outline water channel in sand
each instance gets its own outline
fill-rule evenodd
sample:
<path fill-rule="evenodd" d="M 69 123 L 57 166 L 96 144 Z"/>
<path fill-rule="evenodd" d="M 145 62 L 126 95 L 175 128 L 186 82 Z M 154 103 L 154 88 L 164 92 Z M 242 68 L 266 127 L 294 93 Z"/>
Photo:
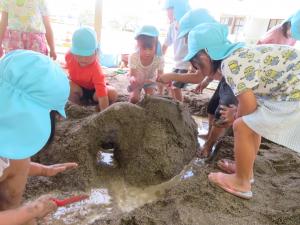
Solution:
<path fill-rule="evenodd" d="M 111 179 L 105 181 L 96 188 L 92 188 L 88 193 L 66 193 L 69 195 L 84 194 L 88 194 L 89 198 L 85 200 L 65 207 L 61 207 L 52 215 L 45 218 L 42 222 L 42 224 L 50 225 L 85 225 L 102 218 L 109 218 L 119 213 L 129 212 L 136 208 L 143 206 L 144 204 L 152 202 L 160 198 L 164 193 L 166 189 L 176 184 L 182 180 L 190 178 L 194 175 L 193 168 L 195 166 L 200 166 L 204 164 L 204 160 L 200 159 L 194 158 L 177 176 L 166 182 L 157 185 L 149 186 L 145 188 L 139 188 L 126 184 L 122 178 L 118 177 L 117 178 L 111 177 Z M 117 166 L 113 156 L 113 150 L 106 152 L 99 152 L 98 163 L 113 168 Z M 208 126 L 208 122 L 206 118 L 204 118 L 193 116 L 193 117 L 198 125 L 198 133 L 203 134 L 207 132 Z M 204 140 L 200 138 L 197 139 L 201 147 L 204 143 Z"/>

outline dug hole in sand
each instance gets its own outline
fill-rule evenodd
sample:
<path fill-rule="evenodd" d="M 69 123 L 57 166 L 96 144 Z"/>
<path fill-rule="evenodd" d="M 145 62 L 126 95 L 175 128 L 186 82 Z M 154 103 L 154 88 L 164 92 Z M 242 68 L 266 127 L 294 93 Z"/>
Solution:
<path fill-rule="evenodd" d="M 69 119 L 58 123 L 56 136 L 54 142 L 47 150 L 40 153 L 35 160 L 48 164 L 61 162 L 76 161 L 81 165 L 77 170 L 69 171 L 54 178 L 44 178 L 34 177 L 30 179 L 26 192 L 26 198 L 31 198 L 47 192 L 63 197 L 82 192 L 90 194 L 90 199 L 58 210 L 55 214 L 49 216 L 40 222 L 40 224 L 50 224 L 137 225 L 200 225 L 235 224 L 239 225 L 268 224 L 278 224 L 298 225 L 300 220 L 300 160 L 299 155 L 287 149 L 266 141 L 262 143 L 260 152 L 255 163 L 255 183 L 253 187 L 254 197 L 249 201 L 242 200 L 224 192 L 210 185 L 207 179 L 208 172 L 216 171 L 215 162 L 222 157 L 232 158 L 233 137 L 227 136 L 222 139 L 220 149 L 215 160 L 209 163 L 193 158 L 198 147 L 197 136 L 197 126 L 187 109 L 181 104 L 162 98 L 153 97 L 144 99 L 139 105 L 133 105 L 129 103 L 117 103 L 101 113 L 95 113 L 93 109 L 70 104 L 67 109 Z M 99 157 L 99 152 L 112 154 L 115 161 L 112 166 L 103 166 Z"/>

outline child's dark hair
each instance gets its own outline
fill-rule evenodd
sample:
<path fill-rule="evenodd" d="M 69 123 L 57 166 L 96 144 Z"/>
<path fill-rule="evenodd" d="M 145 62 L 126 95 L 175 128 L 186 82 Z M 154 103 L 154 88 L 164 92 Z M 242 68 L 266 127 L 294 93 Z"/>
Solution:
<path fill-rule="evenodd" d="M 212 60 L 211 58 L 212 66 L 213 73 L 216 73 L 219 68 L 220 68 L 222 61 L 223 60 Z M 204 49 L 200 51 L 190 60 L 191 65 L 196 69 L 193 64 L 193 60 L 198 57 L 199 54 L 203 54 L 203 53 L 208 55 L 207 51 Z"/>
<path fill-rule="evenodd" d="M 218 72 L 217 71 L 221 66 L 222 60 L 212 60 L 212 68 L 214 73 Z"/>
<path fill-rule="evenodd" d="M 291 26 L 291 22 L 289 21 L 287 21 L 283 23 L 281 27 L 283 34 L 284 37 L 289 38 L 287 33 Z"/>
<path fill-rule="evenodd" d="M 153 37 L 145 35 L 139 35 L 136 39 L 138 42 L 140 46 L 141 47 L 145 49 L 152 49 L 155 43 L 156 37 Z"/>
<path fill-rule="evenodd" d="M 53 140 L 54 134 L 55 136 L 55 131 L 56 117 L 57 111 L 52 111 L 54 110 L 50 111 L 50 118 L 51 128 L 51 132 L 49 137 L 46 143 L 42 149 L 44 149 L 48 147 L 51 143 Z"/>

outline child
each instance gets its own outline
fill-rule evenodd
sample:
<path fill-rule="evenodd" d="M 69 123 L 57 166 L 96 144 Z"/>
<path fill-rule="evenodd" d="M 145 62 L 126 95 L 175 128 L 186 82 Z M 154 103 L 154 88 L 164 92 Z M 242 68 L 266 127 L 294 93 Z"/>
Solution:
<path fill-rule="evenodd" d="M 271 30 L 267 33 L 265 38 L 259 41 L 257 44 L 283 44 L 287 45 L 294 46 L 296 42 L 296 40 L 300 40 L 300 11 L 299 11 L 285 21 L 279 26 Z M 227 173 L 234 173 L 235 171 L 235 162 L 229 159 L 222 159 L 217 162 L 218 167 L 222 170 Z M 224 109 L 227 110 L 226 106 Z"/>
<path fill-rule="evenodd" d="M 170 24 L 168 31 L 167 36 L 162 48 L 163 54 L 166 54 L 167 48 L 173 44 L 174 54 L 175 68 L 174 66 L 173 72 L 181 74 L 182 73 L 187 73 L 190 66 L 189 62 L 184 62 L 183 59 L 187 52 L 187 44 L 185 40 L 181 38 L 178 38 L 178 23 L 184 14 L 190 10 L 190 6 L 189 5 L 188 0 L 166 0 L 164 7 L 165 10 L 167 10 L 167 14 Z M 181 82 L 173 82 L 172 91 L 173 97 L 179 101 L 183 101 L 181 89 L 187 85 Z"/>
<path fill-rule="evenodd" d="M 50 49 L 50 57 L 55 60 L 57 56 L 56 55 L 53 34 L 49 19 L 49 15 L 47 6 L 45 0 L 2 0 L 0 4 L 1 9 L 2 13 L 0 27 L 0 57 L 3 53 L 2 43 L 6 53 L 12 50 L 19 49 L 26 49 L 36 51 L 46 55 L 48 55 L 47 42 Z"/>
<path fill-rule="evenodd" d="M 100 111 L 104 110 L 106 108 L 111 104 L 116 101 L 117 97 L 117 92 L 113 87 L 106 85 L 105 78 L 100 65 L 98 57 L 98 52 L 99 50 L 95 31 L 89 27 L 81 27 L 74 32 L 72 39 L 72 46 L 70 52 L 67 53 L 65 58 L 66 60 L 66 67 L 69 73 L 70 84 L 71 86 L 70 100 L 74 102 L 79 104 L 81 100 L 85 101 L 89 101 L 98 103 Z"/>
<path fill-rule="evenodd" d="M 227 105 L 236 105 L 237 101 L 230 88 L 227 84 L 224 78 L 222 78 L 214 94 L 210 100 L 207 108 L 209 123 L 209 127 L 207 135 L 201 135 L 202 138 L 206 140 L 205 143 L 199 151 L 197 151 L 197 156 L 203 158 L 208 157 L 214 145 L 219 138 L 223 136 L 225 132 L 225 128 L 219 126 L 221 121 L 219 112 L 220 104 Z M 209 13 L 206 9 L 197 9 L 191 10 L 183 16 L 179 22 L 179 27 L 178 38 L 187 38 L 188 33 L 196 26 L 202 23 L 218 23 Z M 196 92 L 202 93 L 202 91 L 212 80 L 207 77 L 196 87 Z"/>
<path fill-rule="evenodd" d="M 154 26 L 146 25 L 136 31 L 135 39 L 137 40 L 137 51 L 129 56 L 129 68 L 130 84 L 127 91 L 131 92 L 130 94 L 130 103 L 135 103 L 139 102 L 141 90 L 144 89 L 145 93 L 149 95 L 153 95 L 155 91 L 156 87 L 156 81 L 159 76 L 163 73 L 164 63 L 163 57 L 161 55 L 161 50 L 160 45 L 158 40 L 159 32 Z"/>
<path fill-rule="evenodd" d="M 287 45 L 294 46 L 297 40 L 300 40 L 300 35 L 299 37 L 300 29 L 300 9 L 299 11 L 279 25 L 274 27 L 266 33 L 262 39 L 257 42 L 257 44 L 283 44 Z"/>
<path fill-rule="evenodd" d="M 20 225 L 42 217 L 55 210 L 56 206 L 49 196 L 44 196 L 23 206 L 20 205 L 28 176 L 53 176 L 60 172 L 77 166 L 77 163 L 69 163 L 46 166 L 36 163 L 30 162 L 30 157 L 48 145 L 51 141 L 53 137 L 55 129 L 55 115 L 58 111 L 61 115 L 65 116 L 64 107 L 67 101 L 69 94 L 69 83 L 66 76 L 59 66 L 47 57 L 39 53 L 25 50 L 17 50 L 9 53 L 0 61 L 0 90 L 1 94 L 0 107 L 1 112 L 0 117 L 0 194 L 1 198 L 0 205 L 0 220 L 2 225 Z"/>
<path fill-rule="evenodd" d="M 190 32 L 188 38 L 189 52 L 185 59 L 197 65 L 203 74 L 213 79 L 217 76 L 224 76 L 226 80 L 239 102 L 235 119 L 226 117 L 227 112 L 223 112 L 224 121 L 233 125 L 234 135 L 234 148 L 236 164 L 236 170 L 234 174 L 212 173 L 208 176 L 210 182 L 218 186 L 228 192 L 241 198 L 248 199 L 252 198 L 251 185 L 251 180 L 253 180 L 253 166 L 260 144 L 262 136 L 274 142 L 287 147 L 297 152 L 300 152 L 300 129 L 299 125 L 300 111 L 300 67 L 298 66 L 300 61 L 300 51 L 286 45 L 263 45 L 250 47 L 246 48 L 243 43 L 232 43 L 227 40 L 228 30 L 226 26 L 216 23 L 206 23 L 197 26 Z"/>

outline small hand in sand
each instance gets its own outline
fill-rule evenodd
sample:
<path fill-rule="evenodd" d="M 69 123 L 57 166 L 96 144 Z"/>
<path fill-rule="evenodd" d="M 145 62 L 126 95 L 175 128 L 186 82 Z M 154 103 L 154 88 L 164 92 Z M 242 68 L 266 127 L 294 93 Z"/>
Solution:
<path fill-rule="evenodd" d="M 78 167 L 78 164 L 76 163 L 64 163 L 60 164 L 56 164 L 47 166 L 44 166 L 43 171 L 44 169 L 43 174 L 44 176 L 48 176 L 49 177 L 57 175 L 57 174 L 65 171 L 66 170 L 73 169 Z"/>
<path fill-rule="evenodd" d="M 210 147 L 206 144 L 204 144 L 204 146 L 198 149 L 196 153 L 196 157 L 201 158 L 206 158 L 210 155 L 212 148 Z"/>
<path fill-rule="evenodd" d="M 37 218 L 42 218 L 49 214 L 57 209 L 57 206 L 54 201 L 51 200 L 51 196 L 47 195 L 43 195 L 36 200 L 30 203 L 28 203 L 27 207 L 27 211 L 30 213 L 34 214 L 34 217 Z"/>
<path fill-rule="evenodd" d="M 223 118 L 224 123 L 232 124 L 235 119 L 235 115 L 237 111 L 237 107 L 233 104 L 228 107 L 224 105 L 219 106 L 222 108 L 220 110 L 221 118 Z"/>

